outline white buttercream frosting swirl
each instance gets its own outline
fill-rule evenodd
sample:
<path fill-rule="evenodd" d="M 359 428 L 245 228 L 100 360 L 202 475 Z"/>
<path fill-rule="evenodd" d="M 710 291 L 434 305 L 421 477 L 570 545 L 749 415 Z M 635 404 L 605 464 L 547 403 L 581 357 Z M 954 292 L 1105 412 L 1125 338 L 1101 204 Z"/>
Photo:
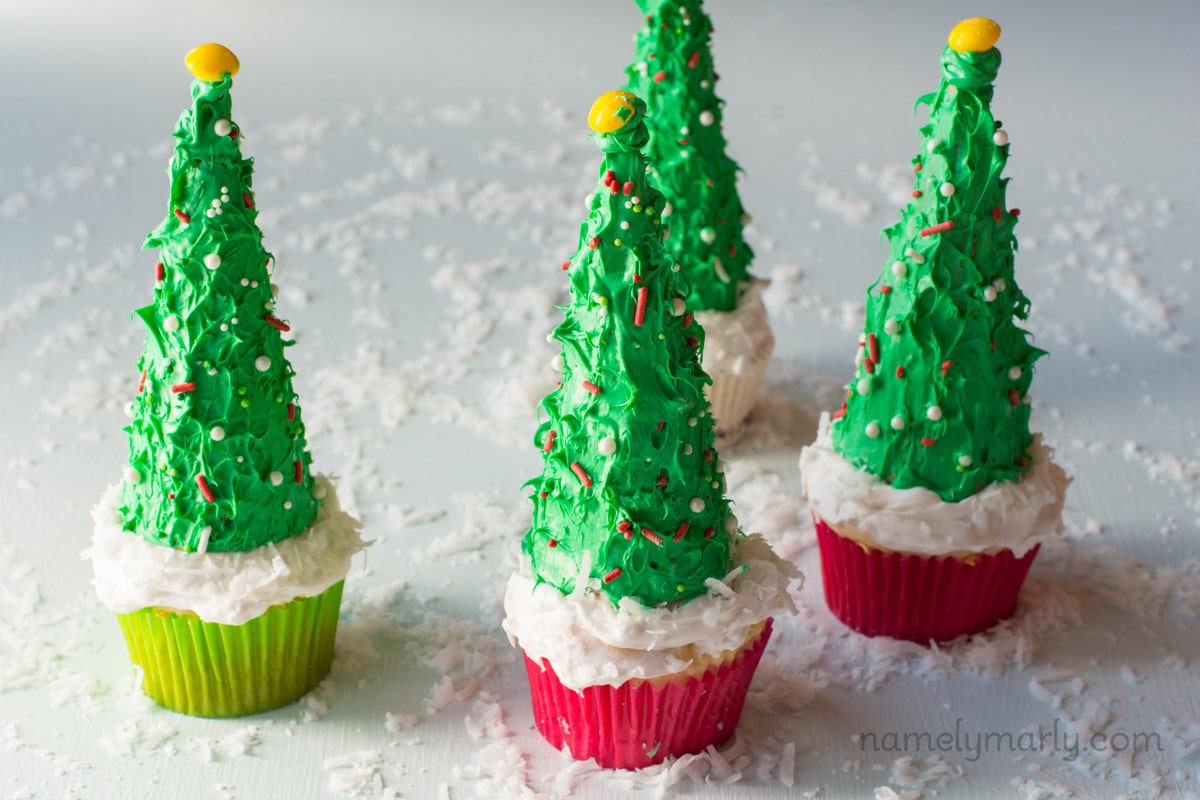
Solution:
<path fill-rule="evenodd" d="M 512 577 L 507 585 L 503 626 L 510 639 L 535 661 L 548 660 L 562 683 L 573 690 L 596 685 L 618 685 L 635 678 L 647 679 L 680 672 L 701 660 L 743 647 L 754 626 L 772 616 L 797 612 L 788 589 L 790 582 L 804 580 L 796 566 L 778 557 L 761 535 L 735 536 L 731 544 L 731 570 L 724 580 L 709 579 L 709 593 L 677 606 L 648 608 L 629 598 L 615 606 L 600 589 L 598 580 L 578 581 L 576 591 L 566 596 L 549 584 L 535 582 L 526 563 Z"/>
<path fill-rule="evenodd" d="M 94 523 L 92 546 L 81 555 L 93 561 L 96 591 L 104 606 L 115 613 L 128 613 L 149 607 L 161 607 L 193 612 L 206 622 L 239 625 L 264 614 L 271 606 L 319 594 L 348 575 L 353 555 L 367 546 L 360 537 L 360 523 L 341 508 L 332 482 L 325 475 L 317 475 L 316 493 L 325 492 L 320 509 L 311 526 L 299 535 L 246 552 L 191 553 L 153 543 L 123 529 L 119 509 L 119 486 L 109 486 L 92 512 Z"/>
<path fill-rule="evenodd" d="M 816 441 L 801 450 L 800 465 L 806 493 L 813 511 L 832 527 L 846 527 L 850 536 L 878 549 L 926 555 L 943 555 L 956 552 L 981 553 L 1010 549 L 1018 558 L 1049 537 L 1062 531 L 1062 510 L 1066 489 L 1071 480 L 1052 459 L 1053 451 L 1036 435 L 1029 452 L 1033 464 L 1018 482 L 995 483 L 955 504 L 943 501 L 936 493 L 922 487 L 897 489 L 846 461 L 832 446 L 829 414 L 822 414 Z"/>
<path fill-rule="evenodd" d="M 709 310 L 696 312 L 695 318 L 705 332 L 705 342 L 702 360 L 703 370 L 715 377 L 724 374 L 746 375 L 769 359 L 774 347 L 774 338 L 761 294 L 771 281 L 756 279 L 741 285 L 742 292 L 735 308 L 729 311 L 717 311 Z"/>

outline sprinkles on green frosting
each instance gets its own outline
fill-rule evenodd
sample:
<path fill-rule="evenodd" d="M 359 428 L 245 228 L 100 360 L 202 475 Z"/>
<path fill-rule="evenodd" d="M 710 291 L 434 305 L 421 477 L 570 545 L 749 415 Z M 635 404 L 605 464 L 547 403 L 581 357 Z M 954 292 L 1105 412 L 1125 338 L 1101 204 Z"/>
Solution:
<path fill-rule="evenodd" d="M 937 92 L 917 100 L 930 108 L 928 124 L 921 128 L 922 147 L 913 162 L 916 178 L 911 203 L 901 211 L 901 221 L 885 231 L 890 253 L 880 276 L 866 294 L 866 327 L 860 339 L 855 380 L 847 387 L 847 400 L 834 416 L 833 445 L 847 460 L 897 488 L 926 487 L 948 502 L 958 502 L 994 482 L 1018 480 L 1028 468 L 1030 443 L 1028 394 L 1035 361 L 1045 353 L 1029 343 L 1030 335 L 1013 321 L 1027 319 L 1030 303 L 1014 281 L 1015 225 L 1019 211 L 1006 206 L 1004 168 L 1008 155 L 1008 137 L 989 109 L 1000 55 L 996 48 L 961 53 L 948 46 L 942 56 L 943 79 Z"/>
<path fill-rule="evenodd" d="M 698 361 L 705 336 L 686 305 L 687 283 L 661 242 L 662 195 L 649 184 L 643 148 L 648 135 L 644 121 L 645 103 L 628 92 L 615 92 L 601 98 L 594 109 L 613 110 L 590 119 L 610 120 L 615 113 L 625 124 L 593 137 L 604 155 L 576 253 L 566 265 L 571 300 L 553 336 L 562 344 L 562 382 L 541 403 L 546 417 L 533 442 L 543 452 L 544 472 L 528 484 L 533 490 L 533 522 L 522 543 L 537 579 L 570 594 L 581 576 L 597 580 L 614 604 L 627 597 L 649 606 L 688 600 L 707 593 L 706 579 L 726 577 L 729 561 L 729 538 L 738 528 L 724 493 L 724 479 L 714 445 L 714 428 L 703 386 L 710 381 Z"/>
<path fill-rule="evenodd" d="M 742 236 L 747 219 L 736 188 L 738 166 L 725 152 L 726 142 L 722 132 L 722 102 L 715 93 L 716 76 L 710 45 L 712 25 L 699 0 L 635 0 L 646 17 L 646 26 L 637 34 L 635 61 L 627 70 L 629 89 L 645 99 L 651 111 L 646 120 L 651 134 L 647 154 L 655 184 L 669 198 L 670 210 L 662 215 L 669 232 L 665 244 L 691 284 L 687 303 L 692 310 L 732 311 L 739 301 L 739 287 L 751 279 L 747 270 L 754 255 Z"/>
<path fill-rule="evenodd" d="M 139 378 L 129 426 L 129 458 L 120 495 L 124 527 L 155 543 L 189 551 L 245 551 L 299 534 L 309 526 L 318 511 L 300 407 L 292 387 L 293 369 L 284 355 L 286 322 L 276 316 L 274 296 L 251 188 L 252 160 L 241 158 L 239 129 L 231 117 L 229 72 L 221 80 L 192 82 L 192 106 L 183 113 L 176 127 L 169 205 L 165 220 L 147 237 L 146 248 L 160 248 L 160 261 L 154 267 L 154 302 L 134 312 L 149 331 L 138 364 Z"/>

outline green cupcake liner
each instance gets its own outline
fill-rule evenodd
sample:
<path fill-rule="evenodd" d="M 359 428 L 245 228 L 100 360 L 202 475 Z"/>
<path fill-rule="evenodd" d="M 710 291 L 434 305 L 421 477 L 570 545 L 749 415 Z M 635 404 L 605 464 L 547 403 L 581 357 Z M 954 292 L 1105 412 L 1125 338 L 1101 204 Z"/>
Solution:
<path fill-rule="evenodd" d="M 143 691 L 160 705 L 177 712 L 200 717 L 235 717 L 260 713 L 291 703 L 313 689 L 330 671 L 343 584 L 341 580 L 318 595 L 271 607 L 266 613 L 241 625 L 210 624 L 189 613 L 153 607 L 117 616 L 126 640 L 132 662 L 144 670 Z"/>

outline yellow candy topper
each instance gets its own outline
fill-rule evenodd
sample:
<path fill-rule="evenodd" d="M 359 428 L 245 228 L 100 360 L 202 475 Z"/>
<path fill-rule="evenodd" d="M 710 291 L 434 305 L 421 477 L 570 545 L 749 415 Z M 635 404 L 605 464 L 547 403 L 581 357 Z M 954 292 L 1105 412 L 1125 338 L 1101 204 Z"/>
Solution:
<path fill-rule="evenodd" d="M 617 90 L 602 95 L 596 100 L 588 114 L 588 123 L 590 128 L 597 133 L 611 133 L 621 129 L 635 114 L 637 97 L 628 91 Z"/>
<path fill-rule="evenodd" d="M 981 17 L 964 19 L 953 28 L 948 37 L 948 45 L 957 52 L 983 52 L 991 49 L 999 39 L 1001 32 L 1000 26 L 993 20 Z"/>
<path fill-rule="evenodd" d="M 222 45 L 214 43 L 206 43 L 195 48 L 186 55 L 185 62 L 187 68 L 195 77 L 208 82 L 216 82 L 222 80 L 225 75 L 236 75 L 240 67 L 239 61 L 234 53 Z"/>

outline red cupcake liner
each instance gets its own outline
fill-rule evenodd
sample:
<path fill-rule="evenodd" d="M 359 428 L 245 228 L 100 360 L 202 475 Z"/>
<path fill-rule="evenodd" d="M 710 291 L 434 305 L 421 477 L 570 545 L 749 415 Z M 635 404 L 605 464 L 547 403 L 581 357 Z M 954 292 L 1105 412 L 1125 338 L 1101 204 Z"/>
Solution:
<path fill-rule="evenodd" d="M 636 769 L 656 764 L 670 757 L 699 752 L 711 745 L 720 746 L 732 736 L 741 715 L 747 691 L 771 633 L 771 619 L 767 619 L 757 640 L 743 647 L 733 659 L 716 664 L 704 673 L 681 681 L 667 677 L 647 680 L 634 679 L 617 686 L 601 685 L 575 690 L 563 685 L 546 658 L 539 664 L 525 655 L 535 721 L 538 729 L 550 744 L 582 761 L 593 757 L 602 768 Z"/>
<path fill-rule="evenodd" d="M 886 636 L 925 644 L 952 640 L 962 635 L 980 632 L 1013 614 L 1022 584 L 1039 549 L 1038 545 L 1018 559 L 1010 549 L 989 555 L 978 555 L 971 563 L 951 556 L 928 556 L 881 551 L 840 535 L 814 513 L 820 555 L 826 603 L 833 614 L 850 628 L 868 636 Z"/>

